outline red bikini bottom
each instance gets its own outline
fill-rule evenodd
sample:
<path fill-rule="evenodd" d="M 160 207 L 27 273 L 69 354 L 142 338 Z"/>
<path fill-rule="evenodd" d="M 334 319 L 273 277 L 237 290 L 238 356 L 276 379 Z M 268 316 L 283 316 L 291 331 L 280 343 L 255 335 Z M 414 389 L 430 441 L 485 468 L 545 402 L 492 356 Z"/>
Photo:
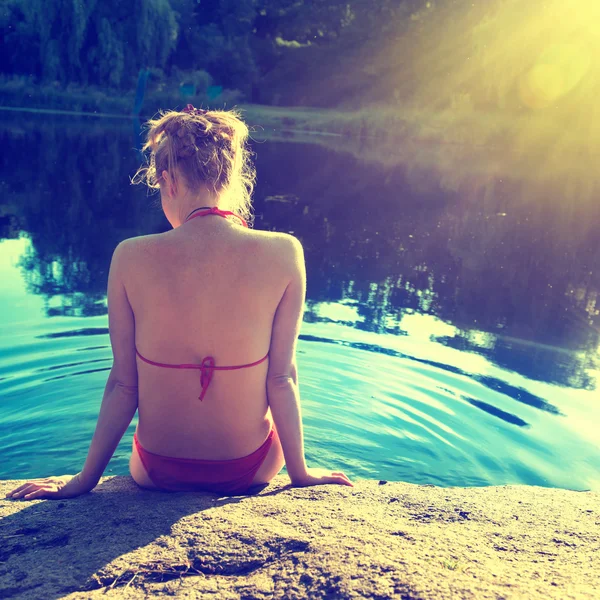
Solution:
<path fill-rule="evenodd" d="M 151 481 L 159 488 L 172 491 L 206 491 L 230 495 L 247 493 L 255 475 L 265 459 L 271 446 L 275 430 L 271 430 L 264 443 L 254 452 L 244 457 L 228 460 L 208 460 L 167 457 L 149 452 L 143 448 L 134 433 L 134 443 L 142 463 Z"/>

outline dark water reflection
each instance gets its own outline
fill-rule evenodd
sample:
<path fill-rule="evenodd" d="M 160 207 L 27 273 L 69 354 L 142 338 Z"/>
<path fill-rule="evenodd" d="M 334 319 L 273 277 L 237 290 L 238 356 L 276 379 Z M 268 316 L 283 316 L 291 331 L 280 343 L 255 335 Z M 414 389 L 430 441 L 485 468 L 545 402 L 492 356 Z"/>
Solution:
<path fill-rule="evenodd" d="M 556 197 L 532 205 L 523 196 L 526 184 L 504 178 L 483 184 L 477 179 L 463 190 L 444 189 L 444 181 L 411 172 L 409 166 L 363 161 L 338 138 L 320 138 L 318 143 L 267 141 L 254 144 L 259 180 L 255 195 L 256 227 L 294 232 L 305 245 L 309 277 L 307 321 L 328 320 L 316 310 L 323 302 L 347 304 L 353 328 L 402 335 L 401 316 L 410 311 L 434 315 L 458 328 L 459 334 L 436 340 L 463 351 L 482 353 L 495 363 L 535 379 L 591 390 L 596 383 L 586 373 L 594 366 L 600 341 L 600 268 L 600 204 L 565 205 Z M 104 315 L 107 269 L 114 246 L 125 237 L 164 230 L 169 226 L 143 189 L 126 185 L 138 164 L 135 139 L 129 122 L 86 119 L 13 118 L 2 120 L 2 152 L 0 167 L 3 172 L 0 239 L 26 233 L 32 244 L 19 263 L 31 293 L 60 300 L 47 307 L 47 315 Z M 490 334 L 473 338 L 471 330 Z M 563 350 L 559 362 L 555 358 L 557 348 Z"/>
<path fill-rule="evenodd" d="M 464 169 L 459 175 L 425 167 L 422 160 L 394 157 L 393 148 L 379 148 L 372 140 L 361 143 L 330 137 L 308 141 L 281 137 L 254 143 L 259 177 L 255 195 L 256 228 L 293 232 L 304 243 L 308 273 L 306 323 L 334 324 L 379 335 L 408 336 L 406 315 L 429 315 L 454 328 L 450 334 L 442 328 L 422 332 L 426 339 L 464 353 L 475 353 L 501 368 L 533 380 L 581 390 L 594 390 L 599 366 L 600 324 L 600 203 L 565 203 L 540 189 L 533 192 L 526 181 Z M 0 240 L 25 235 L 31 242 L 18 263 L 29 293 L 44 298 L 46 316 L 91 317 L 104 315 L 107 271 L 114 246 L 125 237 L 167 230 L 168 224 L 144 189 L 127 185 L 127 178 L 135 172 L 139 159 L 134 124 L 121 121 L 11 115 L 0 120 L 1 156 Z M 470 374 L 476 382 L 534 408 L 560 416 L 560 408 L 523 388 L 491 376 Z M 464 401 L 516 427 L 527 427 L 528 420 L 467 394 Z M 459 375 L 469 374 L 459 367 L 413 356 L 417 360 Z M 377 353 L 386 353 L 385 345 L 344 342 Z M 395 349 L 387 353 L 407 357 Z"/>

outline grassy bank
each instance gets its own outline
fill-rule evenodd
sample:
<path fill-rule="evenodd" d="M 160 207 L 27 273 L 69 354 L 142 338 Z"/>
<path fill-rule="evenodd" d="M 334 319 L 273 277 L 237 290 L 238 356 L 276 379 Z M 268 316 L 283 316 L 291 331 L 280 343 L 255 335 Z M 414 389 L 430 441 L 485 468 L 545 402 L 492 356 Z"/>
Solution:
<path fill-rule="evenodd" d="M 197 106 L 211 106 L 218 108 L 236 106 L 242 109 L 247 121 L 257 133 L 281 130 L 352 136 L 364 138 L 404 134 L 407 130 L 407 119 L 406 110 L 383 108 L 346 111 L 342 110 L 302 107 L 279 107 L 263 105 L 233 103 L 225 97 L 210 102 L 202 95 L 183 99 L 177 91 L 150 92 L 146 94 L 142 111 L 142 118 L 149 118 L 160 109 L 181 107 L 190 102 Z M 130 116 L 134 105 L 134 93 L 119 93 L 93 87 L 44 85 L 37 85 L 25 78 L 0 79 L 0 107 L 42 111 L 59 111 L 97 115 Z"/>
<path fill-rule="evenodd" d="M 0 78 L 0 105 L 4 107 L 55 110 L 74 112 L 115 114 L 124 115 L 130 114 L 134 101 L 134 94 L 110 92 L 96 88 L 69 85 L 65 87 L 54 85 L 37 85 L 25 78 Z"/>
<path fill-rule="evenodd" d="M 455 110 L 430 114 L 420 109 L 403 105 L 370 106 L 359 109 L 334 109 L 303 107 L 284 107 L 234 102 L 237 95 L 234 91 L 212 101 L 201 95 L 184 99 L 175 88 L 173 91 L 148 91 L 145 96 L 141 117 L 146 120 L 160 109 L 184 107 L 189 101 L 196 106 L 220 108 L 236 106 L 242 110 L 246 120 L 255 133 L 259 134 L 263 131 L 267 134 L 280 131 L 304 132 L 348 136 L 359 140 L 396 141 L 407 138 L 434 139 L 439 141 L 450 123 L 456 124 L 457 118 L 464 116 Z M 71 84 L 65 87 L 54 85 L 38 85 L 25 78 L 0 78 L 0 107 L 45 111 L 62 111 L 95 115 L 131 116 L 134 105 L 134 92 L 125 93 L 88 86 L 84 87 Z"/>
<path fill-rule="evenodd" d="M 419 144 L 425 143 L 458 144 L 473 143 L 485 139 L 492 129 L 505 128 L 514 121 L 500 123 L 497 116 L 492 122 L 486 115 L 454 108 L 444 111 L 429 112 L 417 107 L 410 107 L 403 104 L 365 107 L 361 109 L 332 109 L 305 107 L 286 107 L 240 103 L 234 102 L 237 94 L 233 92 L 212 101 L 201 95 L 183 99 L 176 88 L 172 91 L 147 91 L 140 116 L 143 120 L 152 117 L 159 109 L 183 107 L 189 101 L 196 106 L 220 108 L 235 106 L 242 109 L 246 121 L 257 135 L 272 135 L 282 131 L 352 137 L 354 143 L 371 140 L 377 144 L 378 152 L 387 156 L 403 141 L 417 140 Z M 83 87 L 71 84 L 65 87 L 54 85 L 38 85 L 25 78 L 0 78 L 0 107 L 41 111 L 61 111 L 94 115 L 126 117 L 131 116 L 134 104 L 134 93 L 122 93 L 89 86 Z"/>
<path fill-rule="evenodd" d="M 237 93 L 231 90 L 218 100 L 210 101 L 200 95 L 185 99 L 176 90 L 151 91 L 146 94 L 141 119 L 147 119 L 162 108 L 179 108 L 190 102 L 197 106 L 220 108 L 236 106 L 242 109 L 255 139 L 307 134 L 319 142 L 369 161 L 392 166 L 401 165 L 418 178 L 438 178 L 444 186 L 455 191 L 475 185 L 485 188 L 507 177 L 526 182 L 532 188 L 527 195 L 528 201 L 545 200 L 548 196 L 581 202 L 595 201 L 600 183 L 596 167 L 600 141 L 581 124 L 565 129 L 559 106 L 555 111 L 518 111 L 477 108 L 466 98 L 449 106 L 434 108 L 408 106 L 404 104 L 365 107 L 361 109 L 328 109 L 304 107 L 282 107 L 236 103 Z M 96 88 L 38 86 L 25 78 L 0 79 L 0 107 L 17 107 L 29 110 L 57 110 L 96 115 L 131 116 L 134 94 L 112 93 Z"/>

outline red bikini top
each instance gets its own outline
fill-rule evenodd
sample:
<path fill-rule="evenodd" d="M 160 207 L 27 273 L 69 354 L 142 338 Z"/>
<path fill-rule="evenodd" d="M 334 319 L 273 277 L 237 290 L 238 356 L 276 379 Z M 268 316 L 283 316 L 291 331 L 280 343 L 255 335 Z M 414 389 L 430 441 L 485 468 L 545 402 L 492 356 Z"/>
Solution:
<path fill-rule="evenodd" d="M 200 371 L 200 378 L 201 392 L 198 400 L 203 401 L 215 370 L 236 370 L 255 366 L 265 361 L 268 357 L 268 353 L 262 358 L 252 363 L 242 365 L 228 366 L 216 366 L 214 358 L 210 356 L 205 357 L 200 364 L 172 364 L 156 362 L 148 359 L 141 355 L 136 347 L 136 354 L 145 363 L 158 367 L 176 369 L 196 369 Z M 229 211 L 223 211 L 216 207 L 202 207 L 191 212 L 185 220 L 184 223 L 197 217 L 212 215 L 216 215 L 225 218 L 229 216 L 233 216 L 240 220 L 243 226 L 247 227 L 246 221 L 238 215 Z"/>
<path fill-rule="evenodd" d="M 184 224 L 193 219 L 199 217 L 211 215 L 215 215 L 227 218 L 228 216 L 232 216 L 238 219 L 244 227 L 248 228 L 247 222 L 241 217 L 235 213 L 228 211 L 224 211 L 215 206 L 216 207 L 203 207 L 196 209 L 189 214 L 185 219 Z"/>

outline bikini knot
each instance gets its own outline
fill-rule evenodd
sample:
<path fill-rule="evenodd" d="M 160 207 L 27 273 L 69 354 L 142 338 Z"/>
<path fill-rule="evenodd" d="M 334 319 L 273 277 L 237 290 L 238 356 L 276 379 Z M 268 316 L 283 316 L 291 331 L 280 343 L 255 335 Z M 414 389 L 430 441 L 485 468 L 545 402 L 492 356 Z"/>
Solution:
<path fill-rule="evenodd" d="M 201 393 L 199 397 L 199 401 L 203 401 L 204 397 L 209 386 L 213 375 L 215 365 L 215 361 L 213 357 L 209 356 L 203 359 L 200 368 L 200 373 Z"/>

